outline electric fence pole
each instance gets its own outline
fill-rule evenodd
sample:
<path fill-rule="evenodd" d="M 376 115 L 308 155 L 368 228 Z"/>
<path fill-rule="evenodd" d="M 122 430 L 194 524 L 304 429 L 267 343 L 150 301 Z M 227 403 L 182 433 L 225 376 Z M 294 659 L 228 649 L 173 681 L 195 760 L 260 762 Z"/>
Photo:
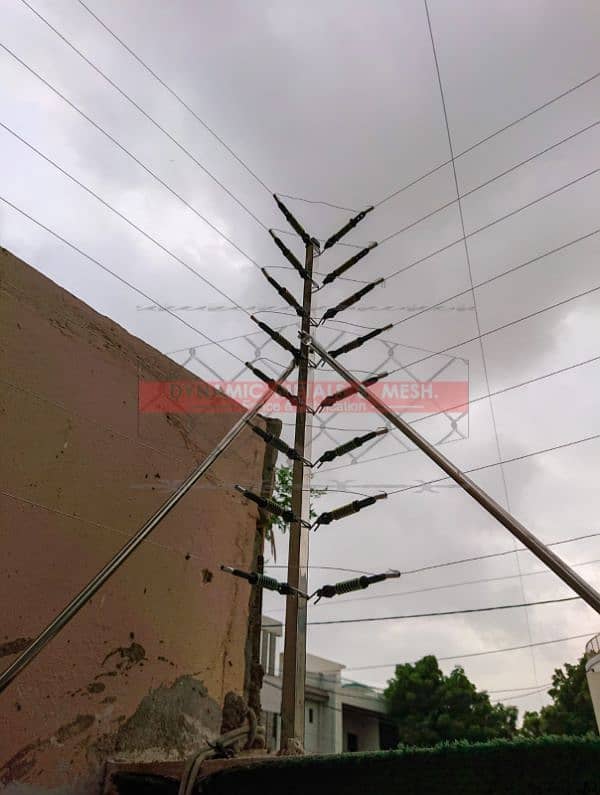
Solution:
<path fill-rule="evenodd" d="M 353 514 L 387 496 L 382 494 L 353 502 L 322 514 L 310 525 L 310 484 L 312 467 L 352 450 L 383 431 L 376 431 L 349 441 L 333 450 L 325 451 L 316 462 L 311 463 L 312 431 L 314 366 L 310 359 L 312 330 L 317 324 L 312 317 L 313 294 L 321 288 L 314 279 L 314 263 L 321 253 L 319 241 L 310 236 L 281 200 L 273 195 L 278 207 L 305 246 L 304 265 L 273 230 L 269 231 L 278 248 L 303 280 L 302 303 L 262 267 L 262 273 L 270 284 L 301 319 L 300 346 L 296 347 L 280 333 L 252 315 L 254 322 L 279 345 L 294 356 L 298 372 L 297 393 L 293 394 L 280 383 L 274 385 L 271 378 L 252 363 L 245 362 L 249 369 L 295 407 L 295 435 L 293 448 L 281 439 L 253 425 L 252 429 L 267 443 L 277 448 L 293 461 L 291 509 L 236 484 L 245 497 L 289 524 L 290 529 L 287 583 L 281 583 L 259 571 L 248 572 L 229 566 L 222 566 L 223 571 L 245 579 L 253 586 L 276 591 L 286 597 L 286 609 L 281 716 L 281 751 L 302 751 L 304 743 L 307 603 L 313 597 L 329 597 L 363 588 L 401 574 L 395 571 L 327 586 L 310 596 L 308 590 L 309 530 Z M 383 280 L 381 279 L 364 287 L 336 307 L 328 309 L 322 320 L 326 320 L 359 300 Z M 325 242 L 323 250 L 332 247 L 374 208 L 370 207 L 355 216 Z M 364 257 L 377 244 L 371 244 L 341 265 L 323 281 L 323 286 L 333 281 Z M 354 390 L 346 390 L 323 399 L 319 409 L 332 405 Z M 372 383 L 387 374 L 383 373 L 366 383 Z"/>
<path fill-rule="evenodd" d="M 305 593 L 308 587 L 308 572 L 311 468 L 304 461 L 311 458 L 312 416 L 308 409 L 308 403 L 312 398 L 313 373 L 310 364 L 310 343 L 308 337 L 302 334 L 298 367 L 298 404 L 296 414 L 294 448 L 300 457 L 293 462 L 291 509 L 296 518 L 290 524 L 287 583 Z M 281 748 L 287 748 L 290 740 L 295 739 L 303 746 L 305 711 L 304 698 L 306 663 L 306 635 L 307 601 L 288 594 L 286 601 L 281 724 Z M 313 265 L 320 252 L 319 243 L 311 238 L 306 245 L 305 266 L 301 327 L 302 331 L 310 335 L 313 291 Z"/>

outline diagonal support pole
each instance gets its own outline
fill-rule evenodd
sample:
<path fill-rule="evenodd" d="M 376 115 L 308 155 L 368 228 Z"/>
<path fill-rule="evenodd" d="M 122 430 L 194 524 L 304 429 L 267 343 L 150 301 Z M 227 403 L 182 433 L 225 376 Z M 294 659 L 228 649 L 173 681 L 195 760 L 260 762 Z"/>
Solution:
<path fill-rule="evenodd" d="M 600 594 L 529 530 L 476 484 L 402 418 L 394 413 L 388 406 L 370 391 L 320 345 L 310 337 L 304 337 L 303 342 L 309 341 L 312 349 L 344 379 L 350 384 L 384 417 L 399 430 L 435 463 L 467 493 L 508 530 L 589 605 L 600 615 Z"/>
<path fill-rule="evenodd" d="M 0 676 L 0 693 L 4 691 L 10 684 L 41 651 L 71 620 L 78 612 L 152 532 L 183 497 L 215 462 L 246 426 L 247 422 L 256 415 L 272 394 L 273 389 L 270 385 L 254 406 L 244 413 L 206 458 L 190 474 L 176 490 L 102 569 L 67 605 Z M 295 362 L 291 362 L 274 384 L 281 384 L 295 368 Z"/>

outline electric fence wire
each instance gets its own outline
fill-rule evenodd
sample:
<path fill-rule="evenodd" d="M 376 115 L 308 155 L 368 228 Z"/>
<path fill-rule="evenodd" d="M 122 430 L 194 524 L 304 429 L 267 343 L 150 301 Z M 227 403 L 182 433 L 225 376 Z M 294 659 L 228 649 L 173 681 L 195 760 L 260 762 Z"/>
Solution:
<path fill-rule="evenodd" d="M 512 128 L 581 88 L 591 83 L 600 76 L 600 72 L 596 72 L 547 101 L 537 106 L 530 111 L 484 137 L 455 155 L 455 161 L 506 131 Z M 375 210 L 376 209 L 396 196 L 404 192 L 445 167 L 451 164 L 452 160 L 450 159 L 436 166 L 420 176 L 394 191 L 374 204 Z"/>
<path fill-rule="evenodd" d="M 237 246 L 231 239 L 226 236 L 206 218 L 197 211 L 169 186 L 155 174 L 151 171 L 133 155 L 127 150 L 117 141 L 98 125 L 94 122 L 57 90 L 46 81 L 34 70 L 26 64 L 4 45 L 0 45 L 22 65 L 37 77 L 49 88 L 56 93 L 75 110 L 79 113 L 104 134 L 108 136 L 111 141 L 131 157 L 152 176 L 156 179 L 168 190 L 183 202 L 215 231 L 219 234 L 232 245 L 256 267 L 260 267 L 258 263 L 244 251 Z M 470 232 L 469 235 L 463 235 L 463 238 L 457 240 L 442 249 L 440 249 L 424 258 L 421 259 L 416 262 L 402 268 L 386 277 L 387 281 L 388 280 L 410 268 L 439 253 L 447 248 L 460 242 L 464 239 L 486 229 L 495 224 L 511 216 L 552 195 L 556 192 L 572 185 L 588 176 L 597 173 L 600 169 L 596 169 L 596 170 L 576 179 L 545 195 L 514 211 Z M 157 124 L 148 114 L 117 86 L 100 70 L 55 28 L 31 6 L 29 4 L 26 0 L 20 0 L 26 6 L 62 39 L 82 57 L 93 68 L 97 71 L 131 102 L 145 115 L 154 123 Z M 536 154 L 519 164 L 508 170 L 511 171 L 523 164 L 532 160 L 564 142 L 586 131 L 600 122 L 595 122 L 595 123 L 573 134 L 567 138 Z M 504 172 L 469 192 L 469 194 L 500 177 L 510 172 Z M 384 239 L 384 242 L 404 230 L 400 230 Z M 171 138 L 171 137 L 163 128 L 158 125 L 161 130 Z M 454 204 L 457 200 L 460 205 L 460 195 L 459 198 L 453 201 Z M 232 195 L 228 190 L 228 189 L 221 185 L 226 191 Z M 265 230 L 266 226 L 259 221 Z M 174 142 L 179 146 L 182 146 L 176 141 Z M 239 200 L 235 197 L 237 202 L 239 203 Z M 405 318 L 402 320 L 406 320 L 410 318 Z M 200 163 L 199 165 L 204 168 Z M 453 162 L 451 160 L 447 162 Z M 418 223 L 418 221 L 413 223 Z"/>
<path fill-rule="evenodd" d="M 583 127 L 505 170 L 495 175 L 469 190 L 458 194 L 456 198 L 449 201 L 383 238 L 378 244 L 381 245 L 438 214 L 449 207 L 453 206 L 480 190 L 520 168 L 564 144 L 595 128 L 600 124 L 600 119 Z M 456 161 L 456 157 L 447 162 L 450 164 Z"/>
<path fill-rule="evenodd" d="M 588 359 L 568 365 L 512 385 L 487 393 L 463 403 L 454 405 L 446 408 L 446 411 L 451 411 L 475 404 L 482 401 L 538 382 L 573 370 L 586 365 L 600 361 L 600 355 L 588 358 Z M 323 469 L 323 475 L 335 471 L 359 466 L 365 463 L 379 461 L 396 456 L 405 454 L 405 450 L 398 452 L 362 459 L 354 463 L 337 465 L 333 467 L 328 467 Z M 443 412 L 438 411 L 430 414 L 425 415 L 414 420 L 409 424 L 413 425 L 438 416 Z"/>
<path fill-rule="evenodd" d="M 395 328 L 443 305 L 451 301 L 469 294 L 474 290 L 488 285 L 506 276 L 514 273 L 530 265 L 541 261 L 548 257 L 561 252 L 579 243 L 596 236 L 600 233 L 600 226 L 588 232 L 580 235 L 531 258 L 515 265 L 493 276 L 481 281 L 466 289 L 445 298 L 432 305 L 425 307 L 406 317 L 394 322 L 393 327 Z M 334 322 L 357 327 L 366 330 L 375 330 L 377 328 L 337 319 Z M 392 342 L 386 338 L 379 338 L 384 342 Z"/>
<path fill-rule="evenodd" d="M 499 461 L 462 470 L 463 474 L 468 474 L 482 471 L 490 469 L 500 465 L 509 464 L 552 452 L 566 449 L 595 440 L 600 439 L 600 433 L 593 434 L 574 440 L 523 454 Z M 438 484 L 452 479 L 447 475 L 438 478 L 424 481 L 411 485 L 403 486 L 387 492 L 388 497 L 401 493 Z M 369 485 L 369 488 L 380 488 L 376 485 Z M 385 457 L 390 457 L 399 453 L 395 453 Z M 322 484 L 315 484 L 320 487 Z M 369 461 L 365 459 L 365 464 Z M 362 487 L 367 488 L 366 484 Z"/>
<path fill-rule="evenodd" d="M 333 602 L 322 602 L 310 605 L 319 611 L 325 608 L 340 607 L 347 604 L 377 600 L 409 596 L 468 586 L 507 581 L 527 577 L 552 573 L 547 569 L 539 569 L 534 571 L 507 575 L 455 582 L 446 584 L 415 589 L 367 596 L 362 596 L 346 599 L 337 599 Z M 598 558 L 569 565 L 575 569 L 600 563 Z M 517 548 L 510 550 L 510 555 L 523 550 Z"/>
<path fill-rule="evenodd" d="M 403 577 L 420 573 L 432 571 L 438 569 L 496 558 L 514 554 L 515 550 L 511 549 L 505 551 L 492 553 L 447 561 L 433 564 L 429 564 L 419 568 L 409 570 L 405 570 L 401 567 L 397 570 L 401 570 Z M 550 547 L 573 543 L 592 538 L 600 537 L 600 532 L 593 532 L 578 536 L 571 537 L 548 543 Z M 374 572 L 363 570 L 345 568 L 341 568 L 334 566 L 321 566 L 309 564 L 308 569 L 339 571 L 371 576 Z M 265 564 L 265 568 L 287 568 L 287 564 Z M 529 550 L 525 547 L 521 547 L 516 550 L 518 552 L 528 552 Z"/>
<path fill-rule="evenodd" d="M 418 359 L 414 360 L 387 373 L 388 377 L 402 371 L 407 367 L 412 367 L 430 359 L 455 349 L 479 340 L 523 322 L 592 294 L 600 290 L 600 284 L 549 305 L 495 327 L 482 333 L 448 346 Z M 354 372 L 366 373 L 371 374 L 371 371 L 365 371 L 355 370 Z M 397 344 L 402 344 L 395 341 L 388 341 Z"/>

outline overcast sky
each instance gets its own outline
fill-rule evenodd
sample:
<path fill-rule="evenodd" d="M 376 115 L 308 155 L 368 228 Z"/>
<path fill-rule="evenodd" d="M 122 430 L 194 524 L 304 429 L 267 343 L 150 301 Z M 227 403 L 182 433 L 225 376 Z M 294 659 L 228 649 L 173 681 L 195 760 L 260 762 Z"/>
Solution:
<path fill-rule="evenodd" d="M 441 449 L 463 469 L 492 465 L 472 476 L 546 542 L 600 532 L 599 440 L 591 440 L 500 466 L 496 463 L 600 434 L 599 363 L 591 362 L 488 399 L 485 395 L 599 356 L 600 304 L 597 236 L 599 198 L 600 76 L 471 151 L 474 144 L 599 72 L 600 13 L 594 0 L 430 1 L 430 12 L 455 155 L 458 184 L 462 195 L 551 146 L 547 152 L 465 197 L 462 203 L 471 269 L 467 264 L 443 110 L 423 0 L 222 2 L 86 0 L 91 10 L 167 83 L 252 171 L 257 179 L 76 0 L 31 0 L 31 6 L 199 161 L 195 163 L 20 0 L 2 0 L 1 121 L 165 247 L 160 248 L 5 129 L 0 128 L 3 197 L 146 293 L 141 296 L 3 202 L 0 206 L 0 243 L 99 311 L 203 377 L 240 378 L 241 361 L 261 355 L 263 368 L 274 374 L 287 355 L 258 335 L 223 343 L 228 352 L 206 342 L 257 332 L 247 313 L 234 306 L 272 308 L 262 319 L 278 327 L 296 321 L 256 267 L 286 265 L 265 229 L 286 227 L 269 194 L 274 191 L 349 209 L 285 199 L 312 234 L 325 239 L 356 210 L 376 203 L 440 165 L 433 174 L 379 206 L 344 241 L 359 245 L 385 238 L 445 204 L 444 209 L 380 245 L 346 276 L 365 282 L 394 273 L 437 251 L 444 250 L 395 275 L 318 333 L 324 344 L 388 323 L 403 322 L 343 361 L 362 373 L 408 366 L 390 378 L 468 380 L 472 405 Z M 514 548 L 512 537 L 448 481 L 433 490 L 413 489 L 390 497 L 353 518 L 320 529 L 311 539 L 311 564 L 367 570 L 403 569 Z M 598 632 L 598 618 L 582 601 L 473 615 L 311 627 L 308 651 L 346 664 L 349 676 L 383 686 L 393 668 L 353 671 L 357 667 L 414 660 L 425 654 L 460 655 Z M 565 585 L 524 552 L 412 576 L 309 609 L 309 621 L 429 612 L 553 599 L 571 595 Z M 582 654 L 585 639 L 465 659 L 462 663 L 474 682 L 526 710 L 548 701 L 546 694 L 522 695 L 548 683 L 555 667 Z M 316 484 L 371 495 L 438 477 L 440 471 L 394 432 L 352 465 L 342 459 L 318 471 Z M 329 414 L 322 421 L 336 430 L 315 437 L 314 455 L 382 422 L 373 414 Z M 600 588 L 600 536 L 555 548 L 591 582 Z M 338 301 L 361 285 L 341 280 L 316 295 L 321 309 Z M 436 444 L 453 431 L 447 415 L 417 425 Z M 323 274 L 351 255 L 354 249 L 337 246 L 317 263 Z M 394 597 L 398 592 L 498 577 L 508 578 Z M 299 295 L 299 279 L 293 271 L 273 270 L 273 275 Z M 333 492 L 318 503 L 320 511 L 354 498 Z M 267 595 L 267 613 L 282 618 L 282 599 Z M 313 588 L 337 575 L 315 569 L 310 573 Z M 278 564 L 285 563 L 287 538 L 278 538 Z M 150 311 L 154 301 L 171 308 L 185 323 L 163 311 Z M 409 321 L 410 314 L 451 299 Z M 534 313 L 539 314 L 495 332 L 496 328 Z"/>

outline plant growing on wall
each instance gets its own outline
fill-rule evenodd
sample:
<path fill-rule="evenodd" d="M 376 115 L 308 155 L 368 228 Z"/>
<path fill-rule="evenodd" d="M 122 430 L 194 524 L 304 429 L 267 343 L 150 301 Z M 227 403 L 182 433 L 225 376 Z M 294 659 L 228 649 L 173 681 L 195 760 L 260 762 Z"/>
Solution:
<path fill-rule="evenodd" d="M 286 509 L 291 509 L 292 489 L 292 468 L 288 466 L 282 466 L 276 468 L 273 498 Z M 287 523 L 282 518 L 269 514 L 267 520 L 265 532 L 265 539 L 269 542 L 273 559 L 276 560 L 276 544 L 274 532 L 276 528 L 285 534 L 287 531 Z M 327 489 L 321 489 L 311 488 L 310 494 L 311 496 L 310 519 L 316 518 L 316 513 L 312 507 L 312 501 L 319 498 L 326 493 Z"/>

